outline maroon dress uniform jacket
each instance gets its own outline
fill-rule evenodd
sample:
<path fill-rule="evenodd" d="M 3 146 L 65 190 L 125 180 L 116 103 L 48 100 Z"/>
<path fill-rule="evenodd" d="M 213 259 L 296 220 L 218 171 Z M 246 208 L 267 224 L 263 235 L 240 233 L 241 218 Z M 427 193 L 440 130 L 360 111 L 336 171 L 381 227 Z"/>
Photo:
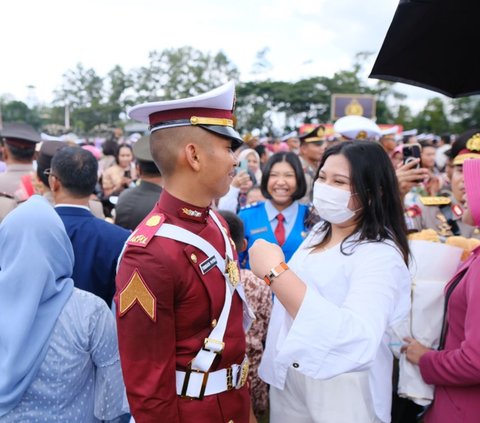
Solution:
<path fill-rule="evenodd" d="M 462 279 L 454 289 L 448 302 L 447 315 L 448 329 L 446 334 L 444 350 L 439 351 L 429 351 L 422 356 L 419 363 L 421 374 L 426 383 L 435 385 L 434 401 L 424 418 L 425 423 L 476 423 L 480 421 L 480 248 L 479 246 L 459 269 L 445 289 L 447 291 L 459 273 L 467 269 Z"/>
<path fill-rule="evenodd" d="M 216 266 L 203 275 L 199 265 L 208 258 L 202 251 L 190 245 L 162 237 L 151 236 L 146 247 L 128 245 L 122 258 L 116 280 L 117 286 L 116 303 L 120 356 L 131 412 L 137 423 L 156 422 L 191 422 L 206 423 L 227 422 L 248 423 L 250 400 L 247 386 L 213 395 L 205 396 L 202 400 L 181 398 L 176 391 L 175 370 L 184 370 L 202 347 L 204 339 L 208 336 L 219 317 L 223 307 L 226 286 L 224 277 Z M 180 201 L 164 190 L 159 201 L 150 215 L 146 217 L 139 228 L 153 216 L 163 214 L 164 222 L 179 226 L 200 236 L 210 242 L 224 257 L 225 249 L 223 236 L 207 210 Z M 224 338 L 225 346 L 223 353 L 215 358 L 210 370 L 213 371 L 242 363 L 245 353 L 245 333 L 243 327 L 243 302 L 235 291 Z M 135 273 L 140 276 L 155 301 L 154 317 L 136 302 L 126 311 L 119 308 L 119 296 L 128 285 Z"/>

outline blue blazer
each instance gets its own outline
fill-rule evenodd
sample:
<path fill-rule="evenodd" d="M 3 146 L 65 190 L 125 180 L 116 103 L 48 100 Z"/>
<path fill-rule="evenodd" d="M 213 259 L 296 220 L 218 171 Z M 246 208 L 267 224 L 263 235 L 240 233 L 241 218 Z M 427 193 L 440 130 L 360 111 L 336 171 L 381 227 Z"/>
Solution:
<path fill-rule="evenodd" d="M 55 208 L 63 222 L 73 246 L 75 261 L 72 278 L 76 287 L 90 292 L 102 298 L 110 307 L 115 291 L 115 277 L 117 260 L 130 231 L 95 217 L 90 211 L 76 207 L 61 206 Z"/>
<path fill-rule="evenodd" d="M 248 248 L 250 248 L 257 239 L 263 239 L 272 243 L 277 243 L 276 239 L 266 212 L 264 202 L 260 202 L 246 207 L 240 210 L 239 216 L 243 222 L 245 229 L 245 237 L 248 243 L 246 251 L 239 254 L 239 261 L 242 267 L 249 269 Z M 305 224 L 308 211 L 308 207 L 300 203 L 294 225 L 282 248 L 285 257 L 285 261 L 288 262 L 293 254 L 304 240 L 308 231 Z"/>

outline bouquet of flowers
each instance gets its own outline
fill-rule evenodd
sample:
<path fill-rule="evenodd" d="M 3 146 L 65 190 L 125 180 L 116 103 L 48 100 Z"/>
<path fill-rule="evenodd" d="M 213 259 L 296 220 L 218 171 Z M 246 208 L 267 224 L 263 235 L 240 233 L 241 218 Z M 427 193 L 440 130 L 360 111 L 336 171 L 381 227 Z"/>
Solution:
<path fill-rule="evenodd" d="M 462 237 L 450 237 L 442 240 L 434 230 L 426 230 L 410 235 L 411 262 L 412 288 L 411 296 L 412 300 L 411 312 L 409 318 L 394 329 L 395 335 L 401 340 L 407 336 L 413 337 L 423 344 L 434 349 L 438 347 L 443 319 L 444 305 L 444 287 L 454 275 L 461 261 L 467 257 L 474 248 L 480 244 L 479 240 L 469 239 Z M 428 405 L 433 399 L 434 387 L 423 382 L 418 366 L 414 365 L 407 361 L 403 353 L 398 360 L 400 369 L 398 387 L 398 394 L 412 400 L 422 406 Z"/>

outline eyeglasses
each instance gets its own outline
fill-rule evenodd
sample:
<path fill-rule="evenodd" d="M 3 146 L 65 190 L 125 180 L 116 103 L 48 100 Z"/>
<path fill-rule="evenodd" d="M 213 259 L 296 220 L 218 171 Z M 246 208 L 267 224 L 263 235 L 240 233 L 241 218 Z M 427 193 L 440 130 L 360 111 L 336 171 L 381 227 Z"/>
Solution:
<path fill-rule="evenodd" d="M 43 172 L 44 175 L 49 176 L 51 175 L 52 176 L 57 178 L 58 180 L 58 176 L 56 176 L 53 172 L 52 174 L 52 169 L 50 168 L 46 168 Z"/>

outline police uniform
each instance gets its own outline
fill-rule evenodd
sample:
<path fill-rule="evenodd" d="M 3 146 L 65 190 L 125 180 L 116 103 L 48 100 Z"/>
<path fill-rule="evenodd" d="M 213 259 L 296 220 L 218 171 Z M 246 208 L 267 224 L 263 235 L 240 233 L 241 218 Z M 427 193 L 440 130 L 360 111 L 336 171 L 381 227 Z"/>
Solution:
<path fill-rule="evenodd" d="M 307 189 L 305 196 L 298 201 L 303 204 L 310 204 L 312 200 L 313 185 L 315 178 L 317 170 L 317 166 L 314 166 L 304 158 L 301 156 L 299 156 L 305 176 Z M 299 137 L 301 145 L 310 144 L 323 145 L 326 140 L 326 133 L 324 125 L 319 125 L 309 132 L 304 134 Z"/>
<path fill-rule="evenodd" d="M 138 423 L 163 421 L 171 423 L 190 422 L 209 423 L 224 422 L 247 423 L 249 419 L 249 394 L 246 382 L 248 367 L 245 357 L 245 332 L 252 317 L 243 300 L 244 294 L 239 281 L 236 251 L 224 221 L 208 208 L 200 208 L 176 198 L 164 190 L 157 205 L 132 234 L 127 244 L 118 268 L 116 301 L 119 344 L 123 373 L 132 414 Z M 218 127 L 232 124 L 226 111 L 233 109 L 233 84 L 228 84 L 207 94 L 189 99 L 141 105 L 140 110 L 146 114 L 153 131 L 160 125 L 171 126 L 198 124 L 205 129 L 241 143 L 241 139 L 232 126 Z M 129 116 L 140 120 L 144 119 L 133 108 Z M 209 112 L 202 116 L 205 106 L 209 107 Z M 157 112 L 168 110 L 167 116 Z"/>
<path fill-rule="evenodd" d="M 32 160 L 30 163 L 19 163 L 21 162 L 7 164 L 6 171 L 0 175 L 0 191 L 11 196 L 15 196 L 20 200 L 25 200 L 28 196 L 33 194 L 33 187 L 29 176 L 34 172 Z M 37 143 L 41 141 L 40 135 L 29 125 L 22 123 L 5 123 L 3 127 L 0 131 L 0 137 L 3 138 L 7 145 L 11 145 L 19 149 L 32 150 Z M 22 188 L 26 189 L 27 193 L 18 193 L 23 185 L 27 185 Z"/>
<path fill-rule="evenodd" d="M 480 239 L 480 232 L 479 228 L 468 225 L 462 222 L 463 208 L 450 192 L 444 196 L 426 197 L 420 197 L 418 205 L 408 208 L 405 213 L 407 227 L 413 231 L 425 229 L 433 229 L 441 236 L 445 237 L 452 236 L 462 236 L 468 238 L 475 238 Z M 462 166 L 465 160 L 480 158 L 480 134 L 477 134 L 467 139 L 460 138 L 452 145 L 453 166 Z"/>

